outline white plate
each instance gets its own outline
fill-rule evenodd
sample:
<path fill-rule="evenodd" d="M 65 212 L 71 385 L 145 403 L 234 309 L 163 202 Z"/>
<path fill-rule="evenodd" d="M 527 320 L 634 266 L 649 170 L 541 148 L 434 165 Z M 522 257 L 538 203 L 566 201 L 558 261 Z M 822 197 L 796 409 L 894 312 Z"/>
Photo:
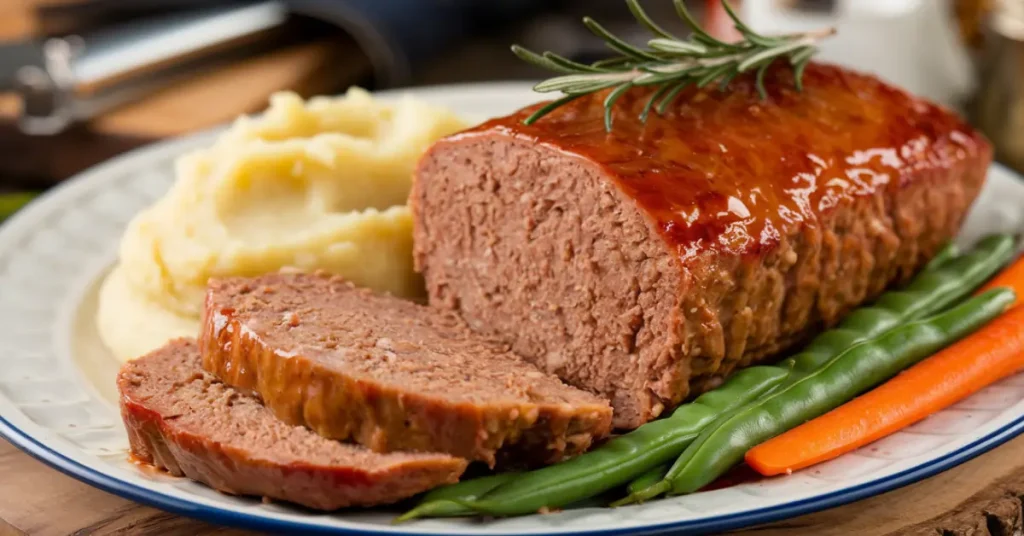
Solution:
<path fill-rule="evenodd" d="M 140 470 L 125 459 L 126 438 L 117 413 L 112 384 L 118 363 L 103 347 L 94 328 L 97 283 L 112 263 L 120 234 L 132 215 L 162 194 L 172 181 L 172 160 L 181 153 L 210 143 L 213 132 L 162 143 L 133 152 L 75 177 L 20 213 L 0 230 L 0 434 L 35 457 L 68 474 L 110 492 L 167 510 L 213 522 L 267 530 L 387 534 L 602 534 L 721 530 L 766 522 L 842 504 L 919 480 L 972 458 L 1012 438 L 1024 429 L 1024 375 L 1011 378 L 898 434 L 826 464 L 790 476 L 612 510 L 596 508 L 494 521 L 428 520 L 390 526 L 393 511 L 347 511 L 325 514 L 224 495 L 189 481 Z M 1024 230 L 1024 182 L 1003 167 L 995 166 L 961 237 L 967 244 L 986 232 Z M 506 113 L 537 99 L 524 84 L 491 84 L 414 90 L 419 97 L 450 107 L 473 119 Z"/>

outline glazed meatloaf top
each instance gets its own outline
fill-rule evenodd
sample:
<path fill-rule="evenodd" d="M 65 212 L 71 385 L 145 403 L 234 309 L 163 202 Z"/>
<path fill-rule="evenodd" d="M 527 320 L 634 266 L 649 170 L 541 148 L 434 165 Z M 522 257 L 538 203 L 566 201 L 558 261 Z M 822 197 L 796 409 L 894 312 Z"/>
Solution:
<path fill-rule="evenodd" d="M 118 377 L 122 413 L 134 457 L 180 476 L 186 476 L 228 493 L 263 496 L 326 510 L 358 505 L 364 506 L 390 503 L 443 484 L 455 482 L 466 466 L 465 460 L 441 454 L 425 453 L 376 453 L 365 448 L 326 439 L 302 427 L 282 423 L 254 397 L 239 392 L 201 370 L 198 349 L 192 340 L 177 340 L 152 353 L 123 365 Z"/>
<path fill-rule="evenodd" d="M 927 169 L 944 169 L 966 159 L 988 158 L 989 142 L 955 115 L 935 104 L 916 98 L 875 78 L 828 64 L 810 63 L 803 74 L 803 92 L 795 90 L 791 68 L 778 63 L 766 73 L 767 100 L 759 100 L 751 76 L 736 78 L 727 92 L 710 88 L 685 90 L 663 116 L 652 112 L 644 124 L 636 119 L 653 90 L 637 88 L 628 92 L 615 103 L 613 130 L 605 132 L 603 93 L 571 102 L 528 126 L 521 122 L 543 104 L 532 106 L 446 139 L 442 144 L 496 133 L 555 148 L 597 164 L 637 204 L 683 261 L 709 249 L 755 254 L 774 247 L 786 230 L 815 221 L 845 200 L 869 196 L 881 189 L 901 189 L 914 173 Z"/>
<path fill-rule="evenodd" d="M 472 334 L 457 315 L 358 288 L 336 276 L 306 274 L 274 274 L 251 279 L 238 278 L 210 281 L 201 343 L 205 368 L 231 384 L 255 391 L 285 422 L 307 425 L 327 437 L 355 440 L 378 451 L 411 450 L 444 452 L 493 464 L 499 450 L 512 461 L 544 463 L 584 450 L 592 441 L 610 433 L 611 408 L 606 401 L 570 386 L 532 366 L 503 346 Z"/>

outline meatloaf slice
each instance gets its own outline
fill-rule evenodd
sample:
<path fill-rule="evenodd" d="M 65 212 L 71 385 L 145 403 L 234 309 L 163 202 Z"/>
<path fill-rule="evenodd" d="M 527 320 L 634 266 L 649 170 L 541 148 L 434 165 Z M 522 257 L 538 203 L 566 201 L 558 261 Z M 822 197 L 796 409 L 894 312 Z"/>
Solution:
<path fill-rule="evenodd" d="M 210 281 L 200 342 L 204 368 L 232 385 L 257 392 L 279 418 L 291 424 L 303 424 L 328 438 L 351 439 L 378 451 L 408 450 L 444 452 L 493 465 L 500 449 L 503 462 L 529 465 L 553 462 L 586 449 L 593 440 L 609 434 L 612 410 L 605 400 L 571 387 L 524 361 L 501 345 L 474 335 L 456 315 L 357 288 L 340 278 L 313 274 L 275 274 L 252 279 L 238 278 Z"/>
<path fill-rule="evenodd" d="M 522 123 L 535 106 L 439 141 L 421 158 L 410 200 L 414 213 L 415 262 L 425 276 L 431 306 L 457 311 L 476 331 L 511 342 L 513 351 L 568 382 L 611 398 L 617 427 L 636 427 L 740 368 L 788 349 L 892 284 L 904 281 L 955 233 L 984 179 L 992 151 L 984 138 L 951 113 L 867 76 L 828 65 L 810 64 L 805 71 L 803 93 L 794 90 L 790 68 L 780 63 L 766 74 L 767 98 L 761 101 L 750 77 L 737 77 L 726 91 L 689 89 L 676 99 L 663 117 L 653 113 L 644 125 L 637 118 L 652 89 L 634 88 L 616 102 L 611 133 L 603 127 L 603 93 L 577 99 L 529 126 Z"/>
<path fill-rule="evenodd" d="M 177 340 L 150 354 L 125 364 L 118 375 L 122 417 L 128 432 L 132 454 L 141 461 L 158 466 L 177 476 L 185 476 L 230 494 L 263 496 L 324 510 L 391 503 L 440 485 L 457 481 L 467 461 L 439 453 L 376 453 L 362 447 L 325 439 L 300 426 L 288 425 L 276 419 L 257 399 L 229 387 L 202 370 L 197 346 L 190 340 Z"/>

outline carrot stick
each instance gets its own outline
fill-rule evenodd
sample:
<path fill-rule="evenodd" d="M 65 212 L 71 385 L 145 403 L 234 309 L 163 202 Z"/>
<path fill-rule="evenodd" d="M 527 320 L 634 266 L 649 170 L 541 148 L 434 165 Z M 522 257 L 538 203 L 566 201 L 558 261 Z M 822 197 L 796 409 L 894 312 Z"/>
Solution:
<path fill-rule="evenodd" d="M 912 367 L 881 386 L 818 418 L 810 421 L 749 450 L 745 457 L 747 464 L 762 475 L 769 476 L 787 473 L 829 460 L 893 433 L 920 420 L 1017 371 L 1024 368 L 1024 307 L 1018 307 L 1004 314 L 973 334 Z M 1023 276 L 1015 280 L 1016 285 L 1000 285 L 1014 287 L 1024 285 Z M 1019 261 L 1011 270 L 1021 270 Z"/>
<path fill-rule="evenodd" d="M 1001 272 L 980 289 L 976 292 L 982 293 L 993 288 L 1000 287 L 1008 287 L 1015 291 L 1017 298 L 1010 307 L 1015 307 L 1024 302 L 1024 257 L 1022 257 Z"/>

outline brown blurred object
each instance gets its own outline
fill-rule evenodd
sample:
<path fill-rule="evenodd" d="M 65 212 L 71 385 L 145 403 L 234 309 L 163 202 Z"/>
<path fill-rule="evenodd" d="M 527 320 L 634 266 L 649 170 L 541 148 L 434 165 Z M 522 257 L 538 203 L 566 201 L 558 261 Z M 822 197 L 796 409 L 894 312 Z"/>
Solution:
<path fill-rule="evenodd" d="M 28 7 L 28 3 L 32 0 L 7 0 L 0 3 L 0 40 L 13 39 L 36 33 L 35 21 Z"/>
<path fill-rule="evenodd" d="M 975 49 L 981 47 L 984 41 L 985 20 L 993 9 L 993 0 L 954 0 L 954 12 L 959 28 L 961 37 L 966 45 Z"/>
<path fill-rule="evenodd" d="M 985 43 L 979 71 L 979 89 L 974 98 L 971 108 L 973 122 L 992 140 L 997 160 L 1024 174 L 1024 4 L 1017 0 L 1004 0 L 996 4 L 997 8 L 988 19 Z"/>
<path fill-rule="evenodd" d="M 241 114 L 256 112 L 266 107 L 269 95 L 280 90 L 292 90 L 304 96 L 336 92 L 351 84 L 362 83 L 370 77 L 372 69 L 369 61 L 353 42 L 339 32 L 338 36 L 305 43 L 296 43 L 258 55 L 198 72 L 136 102 L 124 106 L 55 136 L 27 136 L 14 124 L 19 112 L 19 100 L 12 94 L 0 93 L 0 184 L 7 188 L 42 187 L 64 179 L 86 168 L 132 148 L 158 140 L 197 131 L 226 122 Z M 7 39 L 31 36 L 36 28 L 31 8 L 40 4 L 53 4 L 56 0 L 14 0 L 14 4 L 0 0 L 0 36 Z M 59 0 L 65 4 L 74 0 Z"/>
<path fill-rule="evenodd" d="M 702 24 L 705 30 L 714 37 L 723 41 L 730 42 L 734 42 L 742 40 L 742 35 L 735 27 L 733 22 L 724 8 L 721 0 L 705 0 L 704 13 Z M 739 12 L 741 0 L 729 0 L 730 7 L 735 11 Z"/>

